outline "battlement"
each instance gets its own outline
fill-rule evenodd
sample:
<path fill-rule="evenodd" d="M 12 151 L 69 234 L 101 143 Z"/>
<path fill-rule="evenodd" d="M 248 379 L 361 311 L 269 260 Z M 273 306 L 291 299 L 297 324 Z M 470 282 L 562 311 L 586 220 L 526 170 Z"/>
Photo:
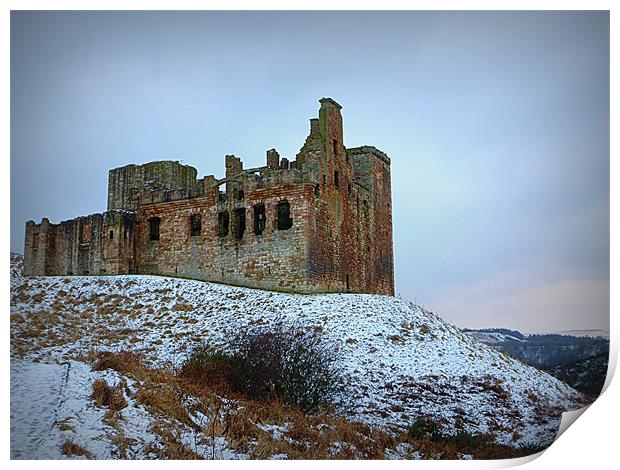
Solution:
<path fill-rule="evenodd" d="M 217 179 L 213 174 L 198 178 L 197 168 L 174 161 L 156 161 L 138 165 L 132 164 L 110 170 L 108 178 L 108 211 L 53 224 L 44 218 L 40 224 L 26 223 L 25 268 L 26 275 L 75 275 L 142 273 L 187 277 L 253 287 L 300 292 L 362 292 L 394 295 L 393 269 L 390 158 L 373 146 L 346 148 L 343 141 L 342 106 L 330 98 L 321 98 L 319 117 L 310 119 L 309 134 L 293 161 L 281 156 L 276 149 L 267 149 L 264 166 L 244 169 L 242 158 L 231 154 L 224 157 L 225 177 Z"/>
<path fill-rule="evenodd" d="M 390 158 L 383 152 L 379 150 L 373 146 L 360 146 L 362 147 L 348 148 L 347 147 L 346 152 L 351 155 L 372 155 L 376 157 L 388 165 L 392 164 L 391 163 Z"/>

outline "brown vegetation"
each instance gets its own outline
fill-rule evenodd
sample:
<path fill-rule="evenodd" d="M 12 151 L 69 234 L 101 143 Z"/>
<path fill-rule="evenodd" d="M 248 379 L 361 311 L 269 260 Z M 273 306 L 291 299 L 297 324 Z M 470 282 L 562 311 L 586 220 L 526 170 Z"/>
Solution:
<path fill-rule="evenodd" d="M 276 454 L 284 454 L 290 459 L 384 459 L 387 449 L 394 449 L 401 444 L 407 446 L 410 459 L 414 453 L 423 458 L 458 459 L 467 453 L 478 459 L 510 458 L 529 455 L 540 450 L 528 448 L 517 449 L 493 443 L 492 436 L 476 436 L 461 432 L 455 437 L 447 437 L 442 434 L 433 435 L 390 432 L 347 419 L 328 412 L 312 415 L 308 415 L 295 406 L 287 405 L 278 400 L 253 400 L 242 394 L 227 390 L 224 399 L 221 394 L 226 388 L 205 380 L 203 375 L 191 367 L 177 373 L 149 368 L 142 363 L 138 355 L 126 352 L 119 353 L 103 352 L 92 357 L 95 370 L 113 369 L 136 380 L 137 390 L 134 396 L 137 402 L 143 405 L 153 414 L 161 418 L 150 429 L 162 439 L 159 445 L 150 444 L 146 451 L 160 459 L 186 459 L 211 458 L 212 454 L 199 456 L 180 441 L 180 426 L 188 426 L 194 429 L 200 442 L 207 443 L 223 437 L 230 449 L 247 454 L 254 459 L 267 459 Z M 196 424 L 189 416 L 198 412 L 208 417 L 207 422 Z M 192 406 L 183 400 L 192 396 Z M 271 429 L 277 429 L 281 436 L 276 435 Z"/>
<path fill-rule="evenodd" d="M 124 397 L 120 386 L 111 387 L 104 379 L 98 379 L 92 385 L 93 390 L 91 397 L 97 404 L 99 406 L 108 408 L 112 411 L 119 411 L 127 406 L 127 402 Z"/>
<path fill-rule="evenodd" d="M 93 455 L 88 451 L 72 441 L 67 441 L 62 444 L 61 451 L 65 456 L 82 456 L 92 460 Z"/>

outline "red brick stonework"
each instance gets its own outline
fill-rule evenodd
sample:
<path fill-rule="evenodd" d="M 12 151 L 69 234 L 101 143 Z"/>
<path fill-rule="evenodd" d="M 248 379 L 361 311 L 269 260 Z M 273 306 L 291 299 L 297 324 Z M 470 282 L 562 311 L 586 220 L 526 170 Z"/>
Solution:
<path fill-rule="evenodd" d="M 290 162 L 272 149 L 267 152 L 267 166 L 245 170 L 240 159 L 232 155 L 226 156 L 226 177 L 218 180 L 212 175 L 198 179 L 194 168 L 170 160 L 122 167 L 109 171 L 108 211 L 55 224 L 43 219 L 41 223 L 26 222 L 24 275 L 76 275 L 140 273 L 184 277 L 258 288 L 308 293 L 323 292 L 356 292 L 394 295 L 390 161 L 384 153 L 371 146 L 344 148 L 341 106 L 330 98 L 322 98 L 318 119 L 310 119 L 310 132 L 295 161 Z"/>

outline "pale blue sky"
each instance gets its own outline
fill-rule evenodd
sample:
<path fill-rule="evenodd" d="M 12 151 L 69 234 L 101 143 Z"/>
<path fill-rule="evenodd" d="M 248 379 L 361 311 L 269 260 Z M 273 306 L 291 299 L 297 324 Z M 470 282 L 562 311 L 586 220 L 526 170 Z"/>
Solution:
<path fill-rule="evenodd" d="M 605 12 L 300 12 L 71 13 L 67 12 L 13 12 L 11 18 L 11 250 L 23 252 L 24 221 L 48 216 L 53 223 L 106 209 L 107 170 L 114 167 L 160 159 L 179 159 L 196 167 L 200 175 L 224 176 L 224 154 L 241 155 L 247 168 L 264 164 L 265 150 L 276 147 L 282 155 L 293 159 L 308 133 L 308 119 L 317 115 L 319 97 L 330 96 L 343 105 L 346 146 L 375 145 L 392 158 L 396 282 L 398 294 L 431 308 L 460 326 L 502 326 L 538 331 L 609 327 L 609 15 Z"/>

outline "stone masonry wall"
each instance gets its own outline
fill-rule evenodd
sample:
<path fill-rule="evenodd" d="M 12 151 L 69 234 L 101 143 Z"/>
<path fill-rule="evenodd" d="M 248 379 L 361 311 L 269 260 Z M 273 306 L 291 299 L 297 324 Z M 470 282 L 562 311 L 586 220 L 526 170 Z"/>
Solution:
<path fill-rule="evenodd" d="M 313 188 L 309 185 L 285 185 L 275 188 L 259 188 L 245 194 L 243 201 L 232 198 L 220 202 L 214 194 L 206 197 L 143 206 L 139 209 L 137 233 L 137 268 L 139 273 L 154 273 L 277 290 L 311 292 L 317 290 L 308 282 L 307 269 L 307 233 L 309 207 L 313 198 Z M 289 201 L 292 226 L 286 230 L 277 230 L 277 203 L 283 200 Z M 265 206 L 265 228 L 260 235 L 254 234 L 254 207 L 257 203 Z M 234 232 L 234 211 L 240 209 L 245 212 L 246 226 L 241 239 L 237 239 Z M 218 213 L 228 212 L 230 221 L 226 234 L 222 236 L 219 230 Z M 159 240 L 150 240 L 150 219 L 154 217 L 160 218 Z M 191 236 L 191 217 L 195 215 L 200 215 L 201 226 L 200 235 Z"/>
<path fill-rule="evenodd" d="M 281 291 L 314 292 L 356 292 L 394 295 L 390 165 L 390 159 L 376 148 L 368 146 L 347 149 L 344 145 L 341 106 L 330 98 L 322 98 L 318 118 L 311 119 L 309 135 L 293 162 L 281 157 L 274 148 L 267 151 L 265 167 L 245 169 L 240 158 L 232 155 L 225 156 L 226 175 L 222 180 L 210 175 L 198 180 L 196 168 L 169 161 L 126 166 L 109 171 L 108 211 L 54 224 L 45 219 L 39 224 L 29 221 L 26 225 L 24 271 L 25 275 L 77 275 L 143 273 L 184 277 Z"/>
<path fill-rule="evenodd" d="M 123 210 L 134 211 L 138 209 L 139 199 L 153 191 L 167 191 L 182 190 L 186 197 L 195 189 L 197 173 L 196 168 L 173 161 L 158 161 L 140 165 L 130 165 L 110 170 L 108 178 L 108 210 Z"/>
<path fill-rule="evenodd" d="M 135 272 L 134 259 L 134 214 L 115 211 L 109 211 L 102 214 L 95 214 L 66 221 L 56 224 L 50 224 L 46 218 L 38 226 L 31 221 L 27 223 L 24 260 L 24 275 L 79 275 L 102 274 L 122 274 Z"/>

